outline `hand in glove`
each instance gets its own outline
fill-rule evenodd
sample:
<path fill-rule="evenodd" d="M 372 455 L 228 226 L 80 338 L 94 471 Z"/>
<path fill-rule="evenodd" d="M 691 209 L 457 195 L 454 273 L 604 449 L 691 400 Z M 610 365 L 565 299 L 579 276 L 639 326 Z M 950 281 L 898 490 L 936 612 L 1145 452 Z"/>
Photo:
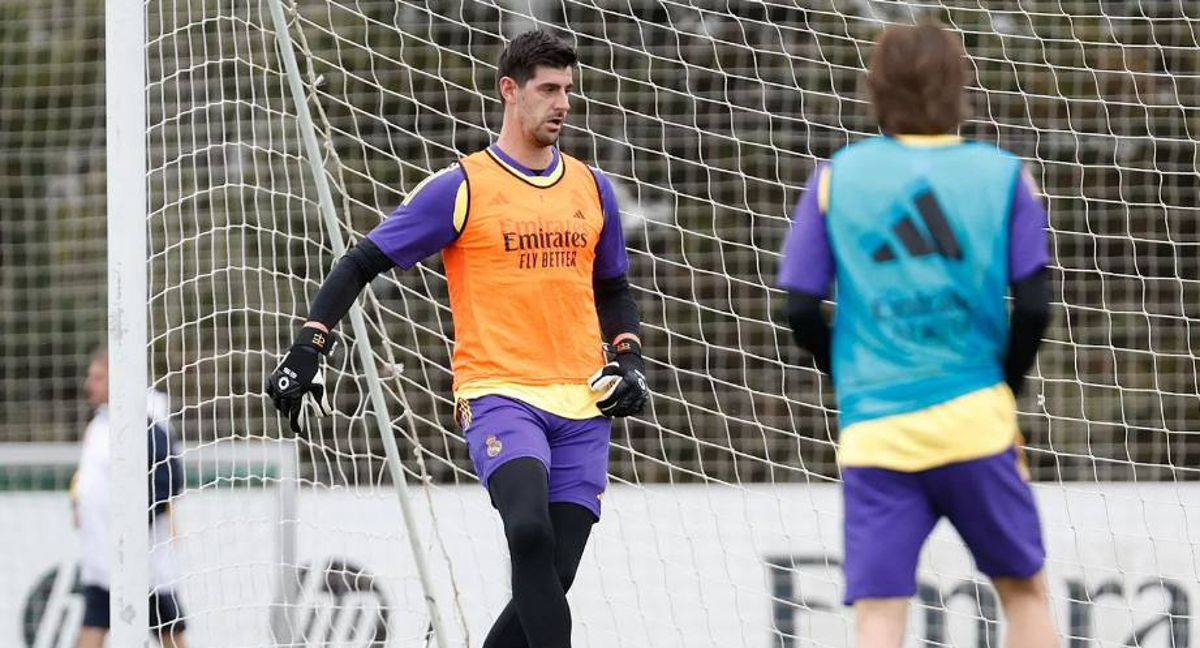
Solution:
<path fill-rule="evenodd" d="M 600 412 L 608 417 L 624 417 L 641 413 L 649 396 L 649 392 L 644 374 L 644 364 L 639 343 L 635 339 L 627 338 L 614 345 L 615 353 L 614 360 L 608 363 L 589 379 L 589 386 L 593 392 L 603 392 L 597 404 Z"/>
<path fill-rule="evenodd" d="M 288 415 L 291 428 L 297 434 L 304 433 L 304 423 L 310 410 L 318 416 L 327 416 L 333 413 L 327 398 L 324 376 L 324 359 L 332 354 L 338 342 L 334 334 L 306 326 L 301 329 L 288 353 L 268 379 L 266 391 L 279 411 Z"/>

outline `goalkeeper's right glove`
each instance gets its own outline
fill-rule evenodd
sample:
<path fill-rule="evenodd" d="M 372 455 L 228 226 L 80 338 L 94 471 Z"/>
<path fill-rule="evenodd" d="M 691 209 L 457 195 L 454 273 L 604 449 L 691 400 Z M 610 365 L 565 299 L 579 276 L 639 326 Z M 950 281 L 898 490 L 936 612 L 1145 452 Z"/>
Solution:
<path fill-rule="evenodd" d="M 324 358 L 332 354 L 338 343 L 336 335 L 311 327 L 302 327 L 286 356 L 268 379 L 266 391 L 279 411 L 288 415 L 291 428 L 297 434 L 303 433 L 308 410 L 312 410 L 316 415 L 327 416 L 332 413 L 327 397 L 323 368 Z"/>
<path fill-rule="evenodd" d="M 613 361 L 605 365 L 590 378 L 589 385 L 592 391 L 601 393 L 596 405 L 602 414 L 609 417 L 623 417 L 636 415 L 642 412 L 649 396 L 649 392 L 644 373 L 644 363 L 641 353 L 640 343 L 634 339 L 625 339 L 614 346 L 615 356 Z"/>

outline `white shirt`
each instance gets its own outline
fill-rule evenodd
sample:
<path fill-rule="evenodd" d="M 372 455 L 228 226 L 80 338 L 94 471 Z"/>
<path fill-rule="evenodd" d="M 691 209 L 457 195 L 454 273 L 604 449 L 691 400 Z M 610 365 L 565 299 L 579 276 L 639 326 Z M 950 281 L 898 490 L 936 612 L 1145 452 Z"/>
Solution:
<path fill-rule="evenodd" d="M 108 558 L 109 478 L 110 455 L 108 406 L 104 405 L 97 409 L 85 430 L 82 444 L 80 462 L 73 484 L 73 494 L 76 505 L 82 551 L 80 580 L 83 584 L 108 587 L 109 579 Z"/>
<path fill-rule="evenodd" d="M 77 508 L 82 555 L 80 579 L 83 584 L 108 588 L 110 580 L 109 557 L 110 481 L 110 467 L 111 463 L 109 412 L 107 404 L 98 408 L 86 427 L 81 447 L 81 456 L 72 491 Z M 153 589 L 168 587 L 176 579 L 177 571 L 172 544 L 171 523 L 164 517 L 151 526 L 150 583 Z M 150 391 L 147 403 L 148 417 L 157 424 L 168 424 L 170 409 L 166 395 L 156 391 Z M 136 506 L 144 515 L 149 501 L 136 502 L 122 502 L 121 506 Z"/>

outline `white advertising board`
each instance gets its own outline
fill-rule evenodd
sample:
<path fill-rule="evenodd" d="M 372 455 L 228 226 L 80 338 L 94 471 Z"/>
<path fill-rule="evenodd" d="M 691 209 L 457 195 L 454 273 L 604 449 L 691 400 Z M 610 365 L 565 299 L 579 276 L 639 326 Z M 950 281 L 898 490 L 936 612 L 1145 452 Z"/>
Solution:
<path fill-rule="evenodd" d="M 600 648 L 628 646 L 788 648 L 849 646 L 850 618 L 840 602 L 840 496 L 836 485 L 612 487 L 605 497 L 604 519 L 596 528 L 571 595 L 576 646 Z M 177 505 L 177 550 L 183 577 L 179 583 L 193 648 L 293 645 L 379 646 L 424 648 L 428 621 L 392 490 L 301 490 L 295 527 L 301 574 L 278 567 L 278 493 L 270 489 L 214 489 L 186 494 Z M 1200 608 L 1200 484 L 1067 484 L 1036 487 L 1048 544 L 1054 608 L 1065 647 L 1137 645 L 1148 648 L 1200 648 L 1196 610 Z M 67 646 L 80 612 L 70 577 L 79 552 L 65 493 L 4 493 L 0 502 L 7 523 L 0 528 L 0 646 Z M 493 617 L 508 598 L 508 567 L 499 524 L 481 487 L 463 486 L 417 491 L 425 550 L 430 555 L 444 619 L 454 629 L 450 645 L 479 647 Z M 995 596 L 982 585 L 953 530 L 943 521 L 922 556 L 921 593 L 912 613 L 911 646 L 922 638 L 962 646 L 995 646 Z M 285 607 L 280 581 L 296 584 Z"/>

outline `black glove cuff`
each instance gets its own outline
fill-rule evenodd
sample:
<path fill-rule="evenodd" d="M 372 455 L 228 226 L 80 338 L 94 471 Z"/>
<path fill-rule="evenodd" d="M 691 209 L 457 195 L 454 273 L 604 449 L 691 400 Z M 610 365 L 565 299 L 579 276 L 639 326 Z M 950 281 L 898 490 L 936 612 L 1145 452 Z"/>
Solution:
<path fill-rule="evenodd" d="M 325 332 L 313 327 L 301 327 L 294 340 L 293 346 L 301 346 L 314 349 L 323 356 L 330 357 L 340 343 L 338 336 L 332 332 Z"/>
<path fill-rule="evenodd" d="M 640 343 L 635 339 L 626 337 L 615 344 L 608 345 L 608 350 L 613 354 L 613 358 L 624 371 L 636 369 L 644 374 L 644 363 L 642 355 Z"/>

